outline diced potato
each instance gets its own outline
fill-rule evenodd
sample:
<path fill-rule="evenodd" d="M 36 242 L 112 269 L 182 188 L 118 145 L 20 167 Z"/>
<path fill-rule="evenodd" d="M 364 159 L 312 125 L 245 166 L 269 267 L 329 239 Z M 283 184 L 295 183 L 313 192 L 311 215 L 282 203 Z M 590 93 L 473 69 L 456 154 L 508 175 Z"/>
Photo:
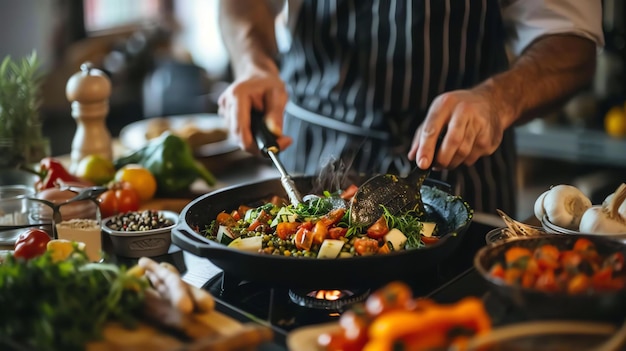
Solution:
<path fill-rule="evenodd" d="M 392 228 L 385 236 L 385 241 L 391 243 L 392 249 L 395 251 L 401 250 L 405 245 L 407 241 L 407 237 L 398 229 L 396 228 Z"/>
<path fill-rule="evenodd" d="M 423 222 L 422 225 L 423 225 L 422 229 L 421 234 L 427 237 L 431 237 L 435 230 L 437 224 L 434 222 Z"/>
<path fill-rule="evenodd" d="M 325 239 L 320 247 L 317 258 L 337 258 L 345 242 L 341 240 L 331 239 Z"/>
<path fill-rule="evenodd" d="M 257 252 L 262 248 L 262 236 L 254 236 L 256 237 L 243 238 L 239 237 L 233 240 L 228 246 L 234 248 L 246 251 Z"/>

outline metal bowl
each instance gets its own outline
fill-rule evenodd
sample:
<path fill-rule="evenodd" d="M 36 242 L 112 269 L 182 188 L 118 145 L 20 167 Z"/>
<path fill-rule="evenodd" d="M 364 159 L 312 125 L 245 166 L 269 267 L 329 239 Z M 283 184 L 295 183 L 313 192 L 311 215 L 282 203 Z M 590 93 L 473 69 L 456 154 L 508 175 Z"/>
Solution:
<path fill-rule="evenodd" d="M 171 230 L 178 224 L 178 214 L 171 211 L 159 211 L 157 212 L 174 223 L 169 226 L 161 228 L 143 231 L 124 231 L 114 230 L 109 226 L 112 220 L 116 216 L 108 217 L 102 221 L 102 229 L 106 234 L 110 236 L 113 247 L 113 251 L 120 256 L 133 258 L 158 256 L 167 254 L 171 244 Z"/>
<path fill-rule="evenodd" d="M 543 216 L 541 220 L 542 227 L 549 233 L 561 234 L 574 235 L 581 235 L 582 233 L 578 231 L 569 229 L 567 228 L 561 227 L 550 222 L 547 216 Z M 617 238 L 621 240 L 626 240 L 626 233 L 620 234 L 615 234 L 593 233 L 586 233 L 586 235 L 592 235 L 602 237 L 610 237 Z"/>
<path fill-rule="evenodd" d="M 34 189 L 35 183 L 40 179 L 36 174 L 16 169 L 2 169 L 0 172 L 0 186 L 13 185 L 22 185 Z"/>
<path fill-rule="evenodd" d="M 626 315 L 626 289 L 608 292 L 594 292 L 582 294 L 551 293 L 538 290 L 508 284 L 500 279 L 492 277 L 488 272 L 495 262 L 503 262 L 505 251 L 514 246 L 518 246 L 533 249 L 544 244 L 552 244 L 561 250 L 573 247 L 574 242 L 581 237 L 587 238 L 594 243 L 600 255 L 605 256 L 614 252 L 620 252 L 626 256 L 626 244 L 614 239 L 580 234 L 576 236 L 564 235 L 551 235 L 531 237 L 521 237 L 497 243 L 481 248 L 475 256 L 474 266 L 496 295 L 516 307 L 522 315 L 531 318 L 563 318 L 614 321 L 621 321 Z"/>

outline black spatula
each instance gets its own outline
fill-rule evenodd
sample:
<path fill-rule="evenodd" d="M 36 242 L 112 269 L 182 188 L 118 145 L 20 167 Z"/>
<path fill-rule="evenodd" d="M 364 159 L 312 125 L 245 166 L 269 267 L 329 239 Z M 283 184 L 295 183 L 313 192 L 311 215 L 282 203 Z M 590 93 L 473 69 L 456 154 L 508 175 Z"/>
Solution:
<path fill-rule="evenodd" d="M 422 200 L 421 189 L 425 179 L 429 176 L 431 168 L 424 170 L 418 167 L 416 167 L 404 178 L 391 174 L 378 175 L 371 178 L 360 186 L 352 199 L 350 207 L 350 220 L 352 225 L 364 226 L 368 226 L 374 223 L 383 215 L 384 211 L 383 207 L 394 215 L 411 210 L 415 210 L 417 216 L 422 217 L 425 213 L 425 208 Z M 433 163 L 441 144 L 444 133 L 438 139 L 437 144 L 433 158 Z"/>

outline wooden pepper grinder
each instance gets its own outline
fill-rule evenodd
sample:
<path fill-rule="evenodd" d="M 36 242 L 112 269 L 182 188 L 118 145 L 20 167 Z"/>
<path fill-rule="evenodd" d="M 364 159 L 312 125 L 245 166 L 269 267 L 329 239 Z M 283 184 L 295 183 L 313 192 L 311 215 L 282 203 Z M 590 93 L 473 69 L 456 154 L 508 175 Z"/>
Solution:
<path fill-rule="evenodd" d="M 88 155 L 95 154 L 112 161 L 112 149 L 111 136 L 105 122 L 109 109 L 109 99 L 111 92 L 111 82 L 103 71 L 94 68 L 89 61 L 80 66 L 81 71 L 74 74 L 68 81 L 66 87 L 66 97 L 71 103 L 72 115 L 78 125 L 71 146 L 71 162 L 70 171 L 74 172 L 81 159 Z"/>

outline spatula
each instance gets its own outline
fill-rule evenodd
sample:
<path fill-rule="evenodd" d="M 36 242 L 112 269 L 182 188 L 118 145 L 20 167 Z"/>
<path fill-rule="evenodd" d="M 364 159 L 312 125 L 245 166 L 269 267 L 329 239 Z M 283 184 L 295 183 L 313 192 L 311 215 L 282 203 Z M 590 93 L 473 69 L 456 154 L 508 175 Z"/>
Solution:
<path fill-rule="evenodd" d="M 415 210 L 417 216 L 422 217 L 425 213 L 425 208 L 422 200 L 421 189 L 425 179 L 429 176 L 431 168 L 423 169 L 416 167 L 404 178 L 391 174 L 383 174 L 372 177 L 360 186 L 352 199 L 350 206 L 350 217 L 351 225 L 364 226 L 368 226 L 374 223 L 383 215 L 384 211 L 383 207 L 390 213 L 394 215 L 410 210 Z M 433 164 L 442 141 L 444 132 L 438 139 L 433 160 Z"/>
<path fill-rule="evenodd" d="M 264 114 L 256 110 L 251 110 L 251 128 L 256 140 L 258 148 L 262 153 L 270 158 L 281 175 L 281 183 L 288 196 L 291 203 L 296 206 L 302 202 L 302 198 L 292 179 L 285 169 L 278 157 L 280 150 L 274 134 L 269 130 L 264 122 Z"/>

